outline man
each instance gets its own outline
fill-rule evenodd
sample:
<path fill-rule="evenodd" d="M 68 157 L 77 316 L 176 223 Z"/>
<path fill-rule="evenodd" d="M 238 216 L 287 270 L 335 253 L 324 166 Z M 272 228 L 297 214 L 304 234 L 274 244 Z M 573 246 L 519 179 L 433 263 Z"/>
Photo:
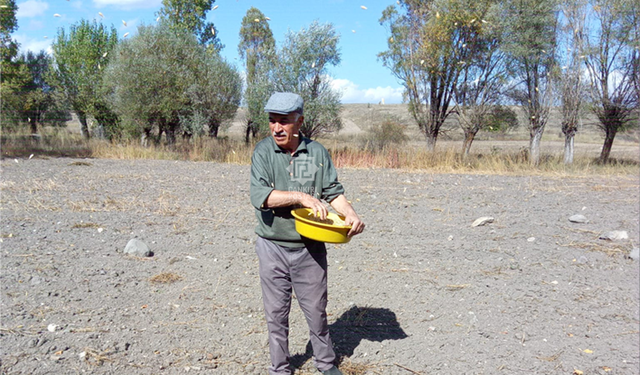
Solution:
<path fill-rule="evenodd" d="M 365 226 L 347 200 L 328 152 L 322 145 L 301 135 L 300 128 L 303 122 L 303 100 L 299 95 L 291 93 L 274 93 L 267 102 L 264 110 L 269 113 L 269 124 L 271 135 L 257 144 L 252 157 L 251 178 L 251 202 L 256 209 L 257 227 L 256 252 L 258 256 L 264 308 L 268 327 L 271 364 L 269 368 L 270 374 L 290 374 L 288 340 L 289 324 L 288 320 L 293 290 L 308 323 L 316 368 L 324 374 L 337 375 L 343 374 L 333 364 L 336 357 L 329 334 L 326 311 L 327 297 L 327 261 L 325 244 L 301 236 L 296 232 L 294 219 L 290 212 L 293 208 L 304 207 L 312 209 L 321 219 L 325 219 L 328 212 L 321 199 L 326 200 L 338 212 L 345 216 L 345 224 L 353 226 L 347 234 L 351 236 L 361 233 Z"/>

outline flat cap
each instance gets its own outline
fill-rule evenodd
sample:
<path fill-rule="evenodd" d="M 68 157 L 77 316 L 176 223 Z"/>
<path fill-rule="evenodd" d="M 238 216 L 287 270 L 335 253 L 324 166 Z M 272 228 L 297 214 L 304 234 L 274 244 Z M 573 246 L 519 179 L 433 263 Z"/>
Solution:
<path fill-rule="evenodd" d="M 303 112 L 303 105 L 304 101 L 300 95 L 294 93 L 282 92 L 276 92 L 272 94 L 264 108 L 265 112 L 273 113 L 282 114 L 286 115 L 290 113 L 295 112 L 302 114 Z"/>

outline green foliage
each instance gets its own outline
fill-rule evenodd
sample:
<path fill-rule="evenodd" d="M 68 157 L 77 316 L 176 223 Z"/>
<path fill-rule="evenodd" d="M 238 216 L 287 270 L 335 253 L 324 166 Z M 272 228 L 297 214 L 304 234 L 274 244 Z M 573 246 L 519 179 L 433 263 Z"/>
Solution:
<path fill-rule="evenodd" d="M 5 68 L 4 63 L 9 62 L 17 55 L 18 45 L 11 37 L 11 33 L 17 30 L 18 26 L 16 15 L 17 7 L 14 0 L 0 0 L 0 56 L 3 64 L 2 68 L 3 76 L 5 73 Z"/>
<path fill-rule="evenodd" d="M 212 9 L 215 0 L 162 0 L 163 6 L 157 14 L 162 19 L 168 22 L 172 30 L 177 31 L 185 31 L 194 34 L 198 39 L 200 44 L 204 45 L 212 53 L 217 53 L 224 47 L 221 43 L 217 35 L 217 30 L 213 24 L 206 21 L 206 13 Z"/>
<path fill-rule="evenodd" d="M 247 108 L 248 115 L 245 141 L 248 142 L 250 134 L 256 137 L 259 133 L 266 133 L 268 129 L 268 116 L 264 111 L 264 106 L 272 90 L 269 75 L 273 64 L 275 53 L 275 41 L 271 30 L 264 14 L 256 8 L 251 7 L 243 18 L 240 33 L 240 41 L 238 47 L 239 54 L 246 62 L 246 88 L 244 98 Z"/>
<path fill-rule="evenodd" d="M 316 137 L 322 134 L 340 130 L 342 126 L 340 115 L 340 94 L 331 88 L 328 73 L 329 66 L 334 66 L 340 63 L 340 54 L 338 48 L 339 37 L 331 23 L 322 25 L 315 21 L 306 29 L 301 29 L 298 33 L 290 32 L 287 36 L 283 47 L 278 53 L 277 64 L 274 75 L 275 90 L 294 92 L 302 96 L 305 102 L 304 115 L 304 120 L 301 131 L 306 137 Z"/>
<path fill-rule="evenodd" d="M 162 22 L 156 26 L 140 26 L 136 36 L 121 43 L 116 51 L 116 56 L 106 71 L 105 82 L 110 101 L 116 112 L 123 120 L 123 131 L 128 135 L 138 135 L 149 136 L 155 124 L 159 129 L 158 137 L 164 131 L 170 144 L 175 142 L 175 132 L 180 131 L 186 136 L 197 135 L 203 131 L 205 124 L 209 125 L 209 130 L 212 135 L 217 134 L 218 127 L 235 113 L 241 97 L 241 80 L 237 71 L 217 56 L 209 54 L 192 33 L 182 30 L 173 30 L 168 22 Z"/>
<path fill-rule="evenodd" d="M 556 58 L 557 38 L 556 40 L 557 23 L 556 0 L 509 0 L 501 3 L 502 8 L 500 16 L 508 36 L 502 44 L 502 48 L 512 60 L 513 73 L 517 80 L 516 84 L 510 91 L 509 95 L 515 102 L 523 107 L 527 113 L 528 125 L 532 133 L 541 135 L 548 119 L 550 108 L 553 102 L 552 74 L 557 65 Z"/>
<path fill-rule="evenodd" d="M 182 130 L 186 133 L 196 134 L 204 129 L 202 125 L 208 125 L 209 135 L 217 137 L 220 126 L 233 118 L 241 101 L 242 95 L 242 78 L 237 70 L 218 56 L 207 55 L 201 55 L 202 60 L 200 64 L 196 65 L 195 80 L 187 90 L 189 105 L 182 112 L 193 119 L 190 125 L 183 126 Z"/>
<path fill-rule="evenodd" d="M 59 29 L 57 37 L 52 46 L 54 61 L 54 67 L 46 77 L 47 82 L 64 96 L 71 109 L 75 111 L 82 122 L 82 130 L 85 137 L 89 136 L 85 118 L 88 113 L 96 118 L 100 127 L 114 127 L 109 122 L 112 116 L 100 90 L 104 70 L 112 56 L 112 52 L 117 44 L 117 33 L 114 27 L 108 28 L 94 21 L 81 20 L 80 22 L 71 26 L 68 34 L 63 28 Z"/>
<path fill-rule="evenodd" d="M 28 75 L 25 67 L 14 60 L 18 51 L 18 45 L 16 41 L 11 38 L 11 33 L 17 29 L 17 22 L 16 15 L 17 7 L 14 0 L 0 0 L 0 42 L 0 124 L 5 128 L 17 126 L 20 120 L 21 115 L 18 109 L 22 100 L 20 96 L 20 92 L 22 85 L 28 81 Z"/>
<path fill-rule="evenodd" d="M 11 65 L 15 67 L 16 71 L 11 80 L 7 80 L 2 86 L 2 125 L 13 129 L 25 124 L 30 125 L 31 133 L 38 133 L 38 125 L 62 126 L 70 118 L 70 114 L 63 107 L 62 100 L 50 86 L 45 82 L 44 78 L 51 66 L 51 57 L 44 51 L 40 51 L 37 55 L 30 51 L 25 54 L 21 54 Z"/>
<path fill-rule="evenodd" d="M 400 146 L 407 142 L 409 138 L 405 133 L 407 127 L 397 119 L 392 117 L 388 117 L 380 122 L 375 122 L 366 130 L 366 134 L 364 138 L 365 145 L 374 149 L 375 150 L 381 150 L 391 145 Z"/>
<path fill-rule="evenodd" d="M 486 118 L 486 122 L 483 128 L 491 132 L 506 133 L 515 130 L 519 125 L 519 123 L 516 112 L 512 108 L 500 105 L 492 106 L 490 113 Z"/>

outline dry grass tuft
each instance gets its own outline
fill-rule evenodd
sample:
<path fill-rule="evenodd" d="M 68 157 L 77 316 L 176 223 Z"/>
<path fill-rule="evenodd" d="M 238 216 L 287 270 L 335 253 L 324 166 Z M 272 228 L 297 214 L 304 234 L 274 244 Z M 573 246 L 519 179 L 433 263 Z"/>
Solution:
<path fill-rule="evenodd" d="M 179 281 L 183 279 L 182 277 L 174 273 L 170 272 L 164 272 L 150 278 L 149 281 L 152 283 L 158 283 L 166 284 L 173 283 Z"/>
<path fill-rule="evenodd" d="M 98 228 L 99 226 L 98 224 L 89 222 L 83 223 L 85 222 L 80 222 L 82 223 L 77 223 L 72 226 L 72 228 Z"/>
<path fill-rule="evenodd" d="M 92 166 L 93 164 L 88 162 L 80 161 L 76 161 L 68 164 L 70 166 Z"/>
<path fill-rule="evenodd" d="M 567 244 L 560 244 L 560 246 L 567 247 L 572 247 L 577 248 L 584 249 L 591 252 L 601 252 L 611 257 L 623 254 L 625 254 L 629 251 L 623 245 L 611 243 L 582 242 L 571 242 Z"/>
<path fill-rule="evenodd" d="M 108 351 L 100 352 L 96 350 L 89 348 L 85 348 L 84 352 L 85 354 L 85 360 L 90 364 L 95 366 L 99 366 L 103 365 L 107 361 L 112 361 L 109 357 L 112 353 Z"/>
<path fill-rule="evenodd" d="M 380 373 L 375 370 L 378 370 L 378 366 L 374 364 L 370 363 L 360 363 L 352 362 L 350 358 L 343 357 L 339 366 L 340 370 L 346 375 L 360 375 L 374 373 Z"/>

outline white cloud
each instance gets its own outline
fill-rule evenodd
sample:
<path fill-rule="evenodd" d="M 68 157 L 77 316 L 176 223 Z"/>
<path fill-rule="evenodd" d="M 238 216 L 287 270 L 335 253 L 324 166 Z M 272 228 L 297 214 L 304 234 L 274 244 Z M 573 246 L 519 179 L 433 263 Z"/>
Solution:
<path fill-rule="evenodd" d="M 34 39 L 23 34 L 14 34 L 13 36 L 16 41 L 20 44 L 19 49 L 20 52 L 25 52 L 29 50 L 35 53 L 37 53 L 42 50 L 44 50 L 51 55 L 52 51 L 51 46 L 52 41 L 52 37 L 50 36 L 46 39 Z"/>
<path fill-rule="evenodd" d="M 40 16 L 44 14 L 50 8 L 48 3 L 36 0 L 28 0 L 28 1 L 18 4 L 18 9 L 16 13 L 16 18 L 20 19 L 21 18 L 28 18 Z"/>
<path fill-rule="evenodd" d="M 107 6 L 111 6 L 115 7 L 119 9 L 123 9 L 130 10 L 128 9 L 147 8 L 153 8 L 157 7 L 161 5 L 161 0 L 93 0 L 96 7 L 101 8 Z"/>
<path fill-rule="evenodd" d="M 341 103 L 380 103 L 383 99 L 385 104 L 397 104 L 402 102 L 403 87 L 394 88 L 389 86 L 385 87 L 379 87 L 364 89 L 360 89 L 358 85 L 346 79 L 332 79 L 331 83 L 331 87 L 335 90 L 342 92 Z"/>

